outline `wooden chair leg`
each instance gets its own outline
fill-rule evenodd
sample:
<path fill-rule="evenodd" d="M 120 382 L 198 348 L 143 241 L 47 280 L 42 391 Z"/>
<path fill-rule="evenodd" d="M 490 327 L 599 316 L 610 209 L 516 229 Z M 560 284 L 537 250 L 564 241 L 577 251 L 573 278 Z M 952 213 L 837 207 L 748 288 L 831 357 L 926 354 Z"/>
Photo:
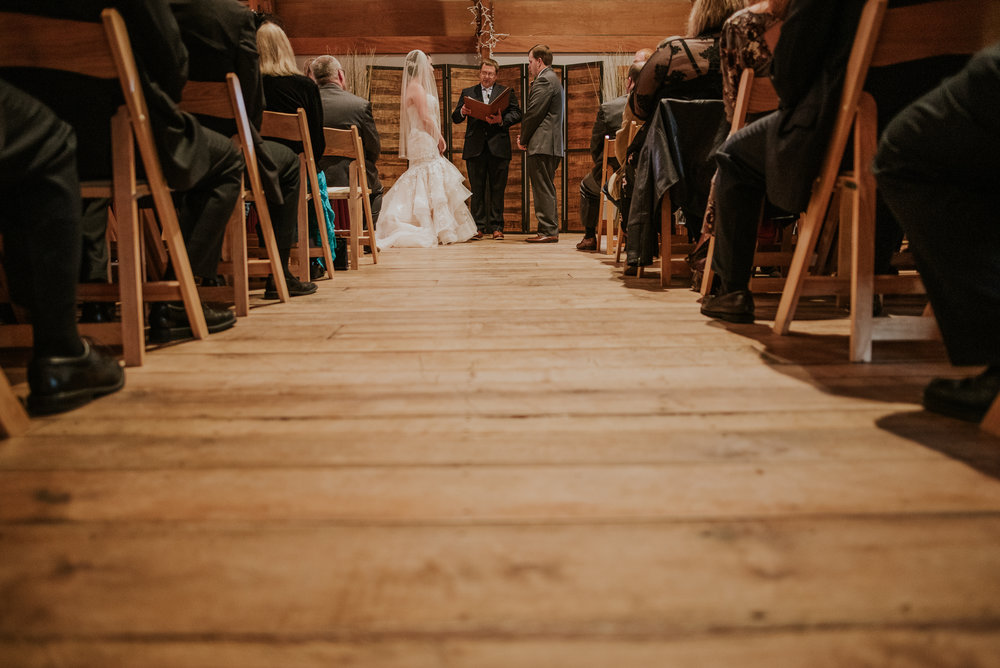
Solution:
<path fill-rule="evenodd" d="M 306 161 L 300 153 L 299 157 L 300 175 L 300 183 L 298 203 L 298 216 L 297 221 L 298 241 L 295 255 L 299 273 L 300 280 L 309 281 L 310 255 L 310 250 L 308 230 L 307 173 Z"/>
<path fill-rule="evenodd" d="M 30 421 L 28 416 L 12 389 L 5 375 L 0 370 L 0 428 L 7 437 L 11 437 L 21 435 L 27 431 Z"/>
<path fill-rule="evenodd" d="M 981 423 L 979 428 L 995 436 L 1000 436 L 1000 396 L 993 403 Z"/>
<path fill-rule="evenodd" d="M 712 262 L 714 258 L 716 239 L 713 233 L 710 238 L 700 292 L 703 297 L 707 297 L 711 290 L 711 287 L 714 280 L 714 272 L 712 269 Z"/>
<path fill-rule="evenodd" d="M 123 358 L 127 366 L 140 366 L 144 363 L 145 343 L 144 305 L 142 295 L 141 260 L 139 238 L 141 234 L 137 202 L 134 196 L 135 172 L 134 148 L 129 121 L 126 114 L 120 111 L 112 118 L 113 147 L 117 157 L 112 161 L 114 202 L 118 256 L 118 278 L 121 309 Z M 190 267 L 184 261 L 185 266 L 190 274 Z"/>
<path fill-rule="evenodd" d="M 854 148 L 855 176 L 857 187 L 852 200 L 851 307 L 850 362 L 870 362 L 872 353 L 875 232 L 875 200 L 876 182 L 869 166 L 874 158 L 877 138 L 875 102 L 870 95 L 862 95 L 858 107 L 858 113 L 855 121 Z"/>
<path fill-rule="evenodd" d="M 367 236 L 369 240 L 369 246 L 374 264 L 378 264 L 378 251 L 375 240 L 376 240 L 370 198 L 368 195 L 362 194 L 362 207 L 364 214 L 364 219 L 367 230 Z"/>
<path fill-rule="evenodd" d="M 228 224 L 228 234 L 230 242 L 230 251 L 232 266 L 232 275 L 235 309 L 235 314 L 239 317 L 246 317 L 249 313 L 249 275 L 247 241 L 247 232 L 245 220 L 245 201 L 241 194 L 237 202 Z"/>
<path fill-rule="evenodd" d="M 660 284 L 661 288 L 666 288 L 670 285 L 672 273 L 672 261 L 673 235 L 674 223 L 671 203 L 669 192 L 663 195 L 661 203 L 661 222 L 660 245 L 661 270 L 660 275 Z"/>
<path fill-rule="evenodd" d="M 350 223 L 349 252 L 351 269 L 359 270 L 360 238 L 360 231 L 362 223 L 363 214 L 362 212 L 363 206 L 359 198 L 353 198 L 349 201 Z"/>

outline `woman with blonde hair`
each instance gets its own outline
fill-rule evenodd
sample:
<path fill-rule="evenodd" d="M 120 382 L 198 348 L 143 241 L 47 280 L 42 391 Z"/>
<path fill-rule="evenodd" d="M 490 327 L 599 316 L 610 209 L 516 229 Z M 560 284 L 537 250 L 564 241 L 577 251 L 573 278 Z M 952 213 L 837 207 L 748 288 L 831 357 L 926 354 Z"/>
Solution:
<path fill-rule="evenodd" d="M 309 129 L 310 141 L 314 157 L 318 163 L 325 149 L 323 106 L 317 84 L 299 70 L 293 50 L 286 34 L 281 27 L 270 21 L 265 21 L 257 30 L 256 39 L 263 84 L 266 110 L 294 114 L 300 108 L 305 110 Z M 319 189 L 328 221 L 324 221 L 332 250 L 335 254 L 335 242 L 333 226 L 333 211 L 326 197 L 326 185 L 324 173 L 319 172 Z M 317 278 L 329 269 L 332 278 L 332 268 L 324 268 L 320 260 L 314 259 L 310 268 L 310 278 Z M 298 153 L 303 149 L 299 143 L 275 140 L 285 144 Z"/>

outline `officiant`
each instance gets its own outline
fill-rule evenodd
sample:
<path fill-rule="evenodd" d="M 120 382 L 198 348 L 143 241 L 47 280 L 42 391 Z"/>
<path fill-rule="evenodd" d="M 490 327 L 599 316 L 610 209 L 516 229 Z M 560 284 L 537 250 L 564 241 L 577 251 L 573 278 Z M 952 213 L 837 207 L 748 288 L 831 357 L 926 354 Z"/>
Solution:
<path fill-rule="evenodd" d="M 508 88 L 496 83 L 498 62 L 484 57 L 479 72 L 480 84 L 464 89 L 452 117 L 454 123 L 459 124 L 468 119 L 462 156 L 466 163 L 472 192 L 471 201 L 471 211 L 478 230 L 473 239 L 482 239 L 484 235 L 491 234 L 493 239 L 503 239 L 504 222 L 503 218 L 504 194 L 508 177 L 509 162 L 512 156 L 509 128 L 521 121 L 522 114 L 514 90 L 509 90 L 506 107 L 483 120 L 473 117 L 473 111 L 466 102 L 467 98 L 476 102 L 489 103 L 498 99 Z"/>

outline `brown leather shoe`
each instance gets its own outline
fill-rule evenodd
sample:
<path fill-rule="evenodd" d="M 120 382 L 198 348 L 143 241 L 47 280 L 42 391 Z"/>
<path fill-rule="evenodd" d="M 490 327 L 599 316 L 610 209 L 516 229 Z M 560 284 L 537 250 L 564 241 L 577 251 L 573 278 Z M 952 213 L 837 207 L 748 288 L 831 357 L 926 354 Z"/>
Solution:
<path fill-rule="evenodd" d="M 492 238 L 495 240 L 503 240 L 504 236 L 503 232 L 499 230 L 495 230 L 492 234 Z"/>
<path fill-rule="evenodd" d="M 478 231 L 469 239 L 472 240 L 481 240 L 484 236 L 483 232 L 479 231 Z"/>
<path fill-rule="evenodd" d="M 580 251 L 597 251 L 597 242 L 596 237 L 585 237 L 576 245 L 576 249 Z"/>
<path fill-rule="evenodd" d="M 558 236 L 549 236 L 538 234 L 536 236 L 527 238 L 524 240 L 529 243 L 558 243 Z"/>

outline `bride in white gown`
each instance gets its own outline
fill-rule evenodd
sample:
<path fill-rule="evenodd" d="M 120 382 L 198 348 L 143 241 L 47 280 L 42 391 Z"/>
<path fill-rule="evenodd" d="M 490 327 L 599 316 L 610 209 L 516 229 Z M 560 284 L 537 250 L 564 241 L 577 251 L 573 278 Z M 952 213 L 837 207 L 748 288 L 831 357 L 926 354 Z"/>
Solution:
<path fill-rule="evenodd" d="M 405 58 L 401 95 L 399 156 L 409 160 L 408 168 L 385 195 L 375 235 L 378 248 L 401 247 L 429 247 L 468 240 L 477 233 L 477 227 L 465 202 L 472 192 L 465 187 L 463 173 L 442 155 L 446 147 L 440 128 L 439 105 L 432 67 L 426 54 L 419 50 L 413 50 Z"/>

